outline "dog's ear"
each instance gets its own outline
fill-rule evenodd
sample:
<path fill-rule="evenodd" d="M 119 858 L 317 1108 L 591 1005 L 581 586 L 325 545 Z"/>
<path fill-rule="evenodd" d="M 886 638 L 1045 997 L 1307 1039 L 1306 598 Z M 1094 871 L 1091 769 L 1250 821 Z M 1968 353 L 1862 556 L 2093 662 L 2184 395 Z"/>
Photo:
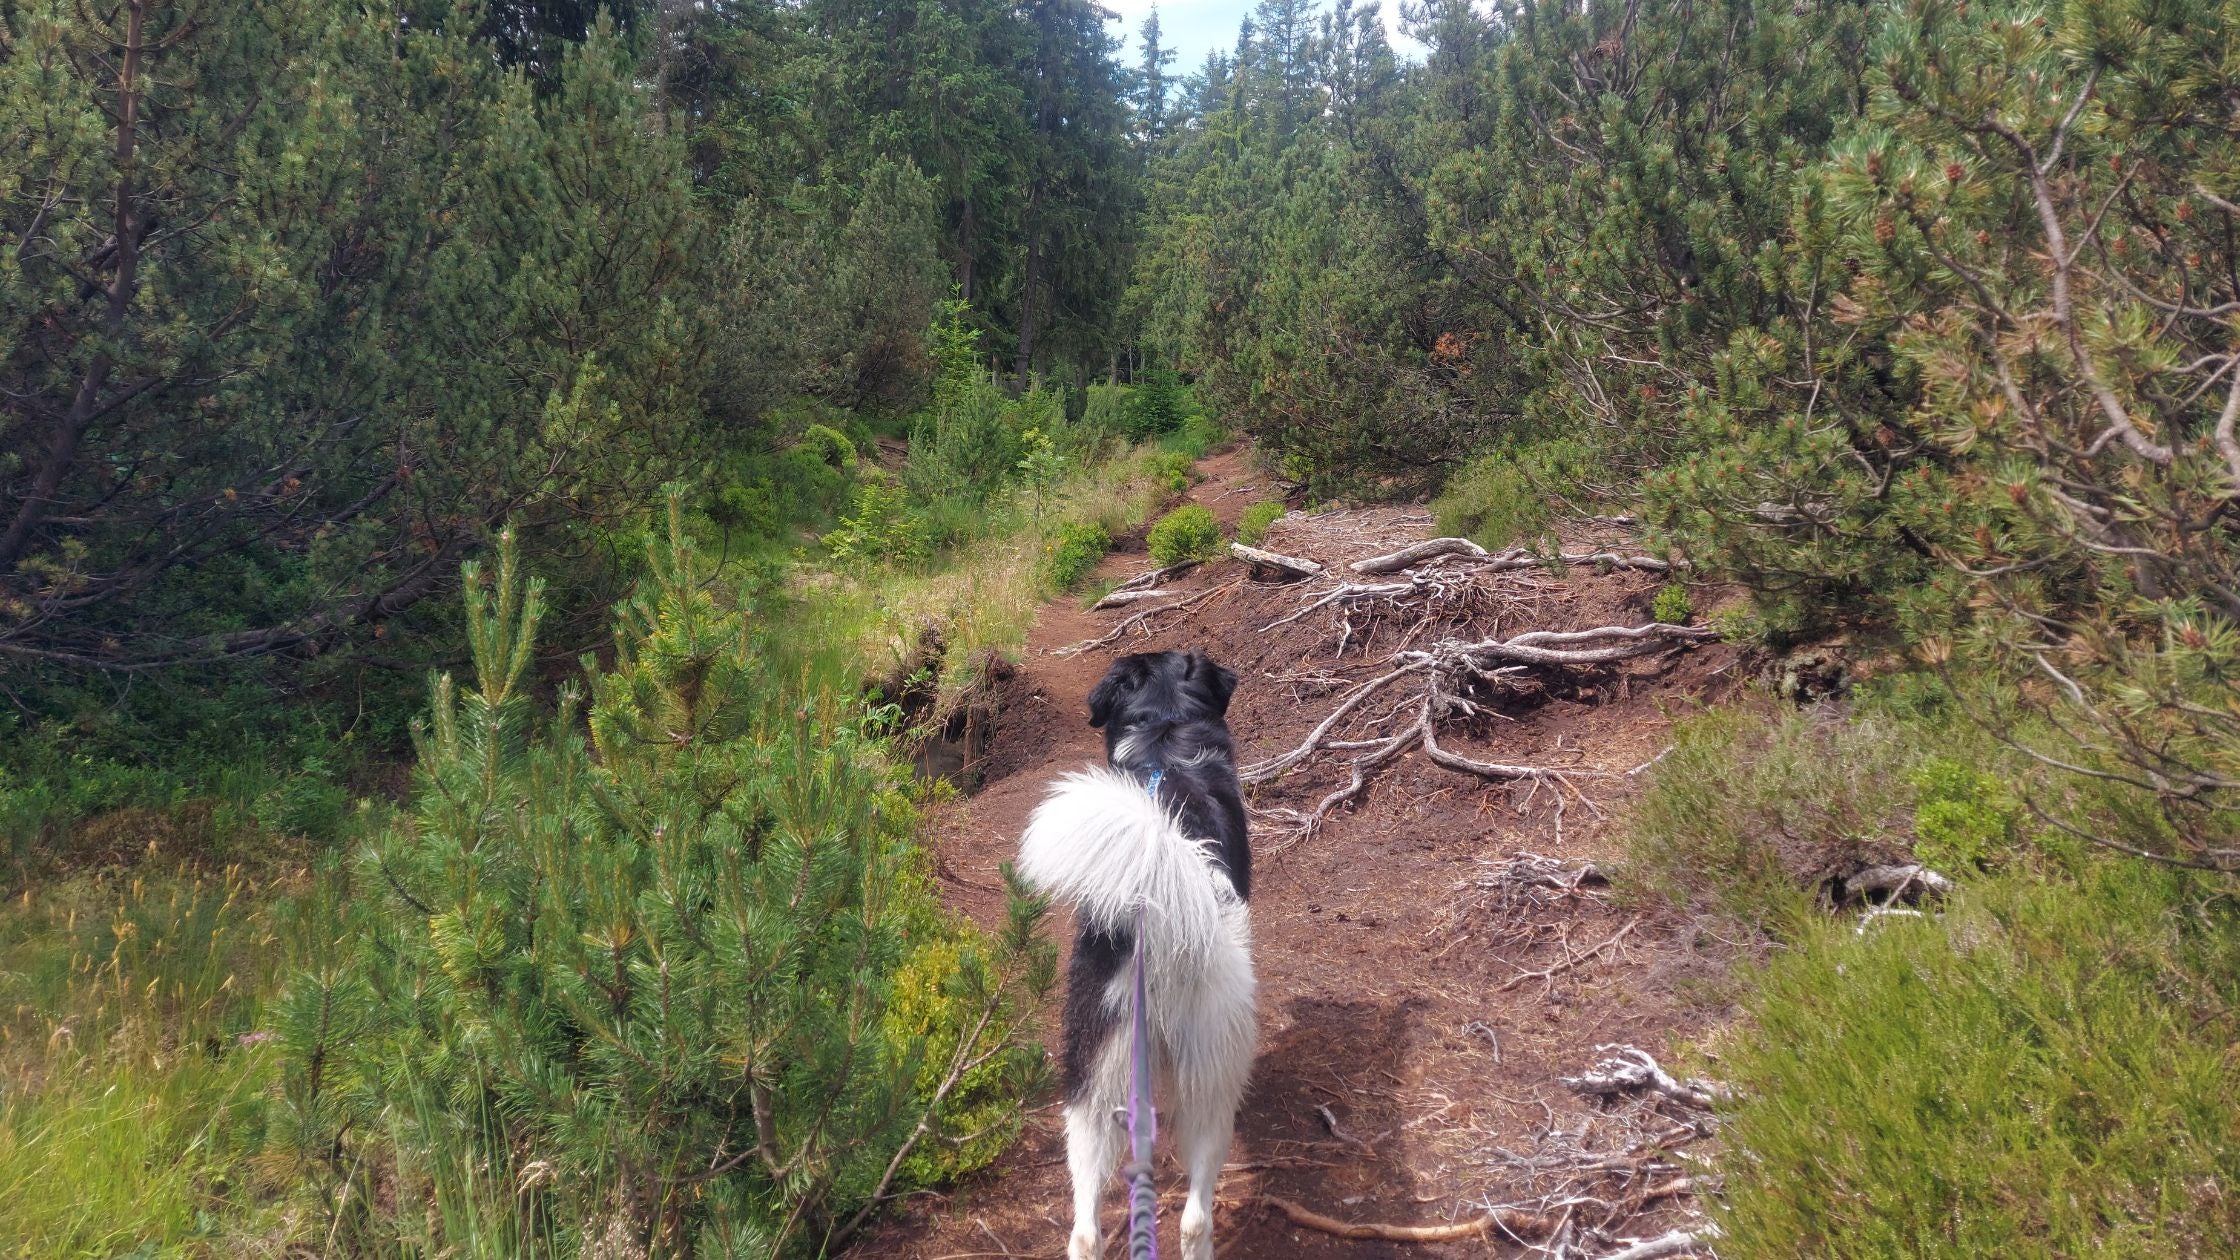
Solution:
<path fill-rule="evenodd" d="M 1205 697 L 1218 717 L 1225 715 L 1238 682 L 1237 676 L 1230 670 L 1216 663 L 1201 652 L 1193 650 L 1186 659 L 1185 674 Z"/>
<path fill-rule="evenodd" d="M 1138 657 L 1131 655 L 1117 660 L 1088 696 L 1089 723 L 1092 728 L 1103 728 L 1111 716 L 1113 707 L 1125 691 L 1137 685 Z"/>

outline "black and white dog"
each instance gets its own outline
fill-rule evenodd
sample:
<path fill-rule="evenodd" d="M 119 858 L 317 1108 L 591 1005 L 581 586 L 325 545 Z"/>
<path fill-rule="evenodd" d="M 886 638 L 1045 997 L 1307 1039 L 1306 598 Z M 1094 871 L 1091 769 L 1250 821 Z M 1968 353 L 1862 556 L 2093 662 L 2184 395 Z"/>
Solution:
<path fill-rule="evenodd" d="M 1133 990 L 1131 963 L 1138 909 L 1143 911 L 1148 1016 L 1157 1093 L 1191 1183 L 1179 1228 L 1184 1260 L 1211 1260 L 1213 1197 L 1256 1048 L 1255 989 L 1246 901 L 1251 883 L 1245 812 L 1225 718 L 1236 675 L 1194 651 L 1136 654 L 1119 658 L 1089 696 L 1090 724 L 1105 730 L 1109 766 L 1064 776 L 1036 810 L 1025 832 L 1017 871 L 1030 885 L 1076 907 L 1078 923 L 1064 1016 L 1065 1119 L 1075 1208 L 1068 1260 L 1096 1260 L 1100 1253 L 1098 1202 L 1127 1143 L 1123 1114 L 1130 1080 Z"/>

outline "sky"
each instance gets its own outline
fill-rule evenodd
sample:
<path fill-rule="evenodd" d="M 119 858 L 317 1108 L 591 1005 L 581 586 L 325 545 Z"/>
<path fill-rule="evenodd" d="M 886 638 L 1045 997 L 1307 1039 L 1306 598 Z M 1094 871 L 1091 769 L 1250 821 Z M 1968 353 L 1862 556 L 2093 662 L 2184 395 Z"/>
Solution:
<path fill-rule="evenodd" d="M 1164 0 L 1155 4 L 1160 14 L 1163 43 L 1175 49 L 1178 54 L 1171 68 L 1179 77 L 1201 68 L 1209 50 L 1232 50 L 1241 20 L 1256 7 L 1256 0 Z M 1140 57 L 1139 31 L 1143 21 L 1154 6 L 1155 0 L 1102 0 L 1106 8 L 1120 14 L 1122 21 L 1114 26 L 1124 28 L 1126 49 L 1123 62 L 1133 66 Z M 1398 33 L 1397 25 L 1398 0 L 1383 0 L 1383 17 L 1395 50 L 1404 58 L 1419 52 L 1419 46 Z"/>

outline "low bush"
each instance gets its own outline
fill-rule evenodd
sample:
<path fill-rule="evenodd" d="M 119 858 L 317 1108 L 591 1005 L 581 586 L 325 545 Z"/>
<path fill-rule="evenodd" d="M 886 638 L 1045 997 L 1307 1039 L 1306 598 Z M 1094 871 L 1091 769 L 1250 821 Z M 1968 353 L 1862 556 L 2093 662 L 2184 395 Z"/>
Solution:
<path fill-rule="evenodd" d="M 1739 1258 L 1939 1256 L 2181 1258 L 2240 1253 L 2240 1113 L 2229 1105 L 2240 1085 L 2240 1062 L 2230 1052 L 2235 999 L 2240 999 L 2240 929 L 2228 893 L 2188 876 L 2133 862 L 2096 859 L 2054 880 L 2021 873 L 1975 882 L 1941 919 L 1885 919 L 1861 935 L 1846 922 L 1817 925 L 1754 980 L 1749 1023 L 1726 1043 L 1721 1065 L 1740 1095 L 1723 1116 L 1725 1196 L 1719 1254 Z"/>
<path fill-rule="evenodd" d="M 872 478 L 857 487 L 852 511 L 823 541 L 837 567 L 860 569 L 882 565 L 906 565 L 926 559 L 930 549 L 928 523 L 912 508 L 907 490 L 885 478 Z"/>
<path fill-rule="evenodd" d="M 1695 612 L 1686 585 L 1675 580 L 1660 588 L 1652 604 L 1652 616 L 1657 622 L 1671 624 L 1686 624 Z"/>
<path fill-rule="evenodd" d="M 1163 567 L 1189 560 L 1204 560 L 1219 555 L 1222 545 L 1221 530 L 1211 511 L 1200 504 L 1186 504 L 1171 511 L 1154 524 L 1147 537 L 1147 547 L 1154 563 Z"/>
<path fill-rule="evenodd" d="M 1187 491 L 1196 478 L 1195 458 L 1182 452 L 1162 451 L 1152 457 L 1149 469 L 1154 480 L 1165 487 L 1170 493 L 1178 495 Z"/>
<path fill-rule="evenodd" d="M 1269 528 L 1286 514 L 1286 505 L 1277 501 L 1264 501 L 1253 504 L 1247 508 L 1240 518 L 1236 536 L 1237 541 L 1247 546 L 1256 546 L 1261 542 Z"/>
<path fill-rule="evenodd" d="M 827 465 L 843 472 L 853 472 L 858 462 L 857 446 L 846 434 L 825 424 L 813 423 L 803 433 L 800 444 Z"/>
<path fill-rule="evenodd" d="M 1091 521 L 1068 521 L 1061 525 L 1051 538 L 1045 563 L 1045 577 L 1052 587 L 1061 592 L 1070 590 L 1097 565 L 1111 547 L 1111 536 L 1103 526 Z"/>
<path fill-rule="evenodd" d="M 1594 470 L 1594 453 L 1586 444 L 1575 441 L 1550 441 L 1497 452 L 1473 461 L 1453 477 L 1431 505 L 1440 533 L 1470 538 L 1490 549 L 1503 549 L 1539 537 L 1562 513 L 1584 511 L 1596 495 L 1590 486 Z"/>

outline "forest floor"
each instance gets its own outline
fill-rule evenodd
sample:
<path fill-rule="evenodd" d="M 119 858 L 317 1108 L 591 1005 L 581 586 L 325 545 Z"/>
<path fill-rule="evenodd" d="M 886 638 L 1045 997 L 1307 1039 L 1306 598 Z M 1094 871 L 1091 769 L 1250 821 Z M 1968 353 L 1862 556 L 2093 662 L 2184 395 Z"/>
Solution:
<path fill-rule="evenodd" d="M 1734 951 L 1689 919 L 1591 880 L 1563 887 L 1584 865 L 1611 861 L 1633 774 L 1666 748 L 1671 721 L 1740 687 L 1743 663 L 1733 647 L 1707 642 L 1549 680 L 1475 726 L 1441 727 L 1440 744 L 1478 758 L 1564 768 L 1573 792 L 1552 783 L 1499 783 L 1430 764 L 1420 747 L 1384 769 L 1358 798 L 1305 835 L 1264 811 L 1306 811 L 1348 780 L 1341 753 L 1324 753 L 1247 794 L 1255 810 L 1253 923 L 1262 1039 L 1215 1216 L 1217 1249 L 1225 1258 L 1523 1256 L 1560 1234 L 1586 1256 L 1687 1223 L 1695 1211 L 1688 1161 L 1705 1150 L 1701 1116 L 1658 1096 L 1583 1097 L 1560 1082 L 1591 1067 L 1602 1044 L 1632 1044 L 1661 1057 L 1727 1018 L 1721 992 Z M 1069 655 L 1060 650 L 1105 635 L 1140 606 L 1090 613 L 1074 598 L 1044 606 L 1016 671 L 1002 681 L 976 792 L 937 810 L 930 829 L 946 898 L 986 925 L 1001 921 L 1001 866 L 1054 774 L 1102 759 L 1101 735 L 1086 724 L 1085 696 L 1118 653 L 1196 646 L 1241 676 L 1229 718 L 1243 765 L 1296 747 L 1351 685 L 1386 672 L 1395 650 L 1441 639 L 1646 623 L 1662 577 L 1650 572 L 1531 568 L 1474 579 L 1473 592 L 1426 615 L 1326 608 L 1276 628 L 1334 583 L 1258 580 L 1242 562 L 1224 558 L 1172 582 L 1178 596 L 1220 592 L 1154 618 L 1118 642 Z M 1026 1135 L 998 1164 L 943 1195 L 918 1197 L 857 1251 L 894 1260 L 1063 1256 L 1070 1206 L 1060 1113 L 1054 1100 L 1029 1114 Z M 1383 507 L 1286 516 L 1262 545 L 1340 569 L 1431 535 L 1424 508 Z M 1350 1238 L 1295 1223 L 1270 1197 L 1346 1222 L 1432 1227 L 1477 1219 L 1498 1204 L 1545 1224 L 1433 1243 Z M 1232 528 L 1246 505 L 1277 494 L 1241 448 L 1208 458 L 1190 495 Z M 1140 537 L 1123 540 L 1098 573 L 1119 580 L 1151 568 Z M 1163 1246 L 1171 1249 L 1183 1175 L 1162 1148 Z M 1107 1255 L 1123 1254 L 1118 1188 L 1105 1195 Z M 1554 860 L 1555 883 L 1519 878 L 1519 854 Z M 1389 707 L 1381 697 L 1357 714 L 1369 726 Z M 1055 1046 L 1056 1003 L 1042 1017 Z"/>

